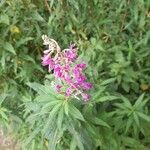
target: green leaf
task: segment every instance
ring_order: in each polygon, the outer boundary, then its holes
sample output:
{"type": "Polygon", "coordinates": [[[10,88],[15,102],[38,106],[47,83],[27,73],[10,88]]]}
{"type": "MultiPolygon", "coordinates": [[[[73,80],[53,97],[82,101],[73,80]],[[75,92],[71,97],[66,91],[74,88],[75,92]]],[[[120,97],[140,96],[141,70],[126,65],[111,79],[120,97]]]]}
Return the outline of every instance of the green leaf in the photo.
{"type": "Polygon", "coordinates": [[[111,83],[115,81],[117,79],[115,78],[112,78],[102,81],[100,85],[106,85],[111,83]]]}
{"type": "Polygon", "coordinates": [[[69,112],[69,105],[67,101],[64,105],[64,111],[67,116],[68,116],[69,112]]]}
{"type": "Polygon", "coordinates": [[[127,121],[125,133],[127,133],[133,122],[133,118],[132,120],[133,117],[129,117],[127,121]]]}
{"type": "Polygon", "coordinates": [[[94,103],[103,102],[115,100],[119,99],[119,97],[115,96],[105,96],[101,97],[91,102],[94,103]]]}
{"type": "Polygon", "coordinates": [[[59,111],[57,121],[57,125],[59,129],[60,130],[61,130],[64,116],[64,111],[62,107],[59,111]]]}
{"type": "Polygon", "coordinates": [[[27,84],[27,85],[40,94],[48,94],[45,90],[45,89],[44,85],[38,84],[40,83],[32,82],[34,83],[29,82],[25,84],[27,84]]]}
{"type": "Polygon", "coordinates": [[[92,96],[92,100],[90,101],[94,101],[100,97],[101,97],[102,93],[105,91],[106,87],[107,86],[104,86],[99,89],[97,89],[97,92],[93,93],[92,96]]]}
{"type": "Polygon", "coordinates": [[[124,82],[121,83],[123,84],[121,84],[123,89],[127,92],[129,92],[130,88],[128,83],[124,82]]]}
{"type": "Polygon", "coordinates": [[[76,144],[79,149],[80,150],[84,150],[84,145],[83,147],[82,139],[80,133],[76,131],[73,124],[71,124],[68,128],[73,137],[71,138],[75,138],[74,139],[73,143],[74,141],[73,145],[75,146],[75,142],[76,144]]]}
{"type": "Polygon", "coordinates": [[[17,42],[16,47],[19,47],[29,41],[33,40],[35,38],[31,37],[26,37],[21,39],[17,42]]]}
{"type": "Polygon", "coordinates": [[[0,17],[0,23],[5,23],[3,24],[9,25],[10,24],[9,20],[9,16],[6,14],[1,14],[0,17]]]}
{"type": "Polygon", "coordinates": [[[146,150],[145,149],[141,143],[142,142],[140,142],[133,138],[125,136],[123,137],[122,135],[121,138],[123,142],[124,145],[130,147],[130,149],[142,150],[146,150]]]}
{"type": "Polygon", "coordinates": [[[34,129],[34,131],[30,133],[30,135],[25,141],[23,144],[24,148],[25,147],[31,142],[33,138],[35,138],[36,135],[40,132],[41,128],[42,127],[36,127],[38,128],[34,129]]]}
{"type": "Polygon", "coordinates": [[[50,8],[52,8],[54,3],[54,0],[51,0],[50,4],[50,8]]]}
{"type": "Polygon", "coordinates": [[[130,109],[133,109],[133,107],[129,100],[127,98],[123,96],[121,96],[121,98],[123,101],[125,106],[130,109]]]}
{"type": "Polygon", "coordinates": [[[50,109],[61,102],[60,100],[54,100],[49,102],[48,102],[45,104],[44,105],[41,110],[41,111],[46,110],[49,108],[50,109]]]}
{"type": "Polygon", "coordinates": [[[143,93],[137,100],[134,105],[134,108],[140,107],[138,106],[141,105],[143,99],[145,94],[143,93]]]}
{"type": "Polygon", "coordinates": [[[45,103],[43,102],[48,103],[52,101],[56,101],[59,102],[62,100],[56,99],[57,98],[53,95],[49,94],[41,94],[35,98],[34,101],[43,103],[45,103]]]}
{"type": "Polygon", "coordinates": [[[142,12],[140,16],[139,23],[139,27],[142,28],[143,28],[146,22],[146,20],[145,16],[146,16],[144,12],[142,12]]]}
{"type": "Polygon", "coordinates": [[[110,128],[110,126],[104,121],[96,117],[97,118],[92,119],[91,117],[92,122],[95,124],[107,127],[108,128],[110,128]]]}
{"type": "Polygon", "coordinates": [[[137,112],[138,116],[147,121],[150,122],[150,116],[144,114],[140,112],[137,112]]]}
{"type": "Polygon", "coordinates": [[[2,94],[0,94],[0,105],[1,105],[8,95],[9,94],[4,93],[2,94]]]}
{"type": "Polygon", "coordinates": [[[14,54],[15,56],[16,54],[14,47],[12,46],[13,45],[7,42],[4,44],[4,49],[14,54]]]}
{"type": "Polygon", "coordinates": [[[29,61],[35,64],[35,60],[31,57],[28,55],[22,55],[22,58],[27,61],[29,61]]]}
{"type": "Polygon", "coordinates": [[[32,18],[38,21],[43,22],[44,20],[42,16],[36,11],[32,14],[32,18]]]}
{"type": "Polygon", "coordinates": [[[51,150],[56,150],[56,145],[58,140],[58,136],[59,132],[58,129],[55,129],[55,130],[51,132],[51,136],[49,138],[48,149],[51,150]]]}
{"type": "Polygon", "coordinates": [[[126,106],[125,108],[124,103],[116,103],[113,105],[121,109],[126,110],[126,106]]]}
{"type": "Polygon", "coordinates": [[[6,120],[8,120],[8,118],[6,114],[6,112],[5,114],[3,110],[1,110],[3,108],[0,108],[0,113],[1,117],[6,120]]]}
{"type": "Polygon", "coordinates": [[[5,61],[6,57],[6,54],[3,50],[1,60],[0,62],[3,70],[5,69],[6,65],[6,59],[5,61]]]}
{"type": "Polygon", "coordinates": [[[133,113],[134,119],[138,127],[140,127],[139,119],[137,114],[134,112],[133,113]]]}
{"type": "Polygon", "coordinates": [[[46,131],[51,124],[52,121],[56,120],[56,115],[57,115],[59,110],[62,105],[62,103],[58,103],[60,104],[55,105],[52,110],[51,110],[48,118],[44,126],[43,131],[44,135],[46,132],[46,131]]]}
{"type": "Polygon", "coordinates": [[[77,134],[79,133],[75,132],[74,135],[75,133],[74,137],[76,141],[77,145],[79,149],[80,150],[84,150],[84,147],[82,141],[81,143],[82,139],[81,141],[81,136],[77,134]]]}
{"type": "Polygon", "coordinates": [[[70,144],[70,150],[76,150],[76,147],[77,145],[74,137],[73,136],[70,144]]]}
{"type": "Polygon", "coordinates": [[[73,117],[82,121],[85,121],[83,116],[79,110],[73,105],[69,105],[69,112],[73,117]]]}

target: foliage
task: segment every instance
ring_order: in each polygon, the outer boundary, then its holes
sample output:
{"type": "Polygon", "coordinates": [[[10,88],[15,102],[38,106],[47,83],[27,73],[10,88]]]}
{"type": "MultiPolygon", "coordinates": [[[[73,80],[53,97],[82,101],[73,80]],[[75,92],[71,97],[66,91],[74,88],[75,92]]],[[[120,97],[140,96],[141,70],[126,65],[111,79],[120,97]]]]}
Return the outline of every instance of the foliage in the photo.
{"type": "Polygon", "coordinates": [[[112,1],[106,0],[76,0],[55,0],[48,1],[34,0],[2,0],[0,3],[0,97],[0,120],[1,126],[12,130],[19,140],[21,138],[22,149],[37,149],[41,150],[48,149],[52,150],[57,149],[84,150],[88,149],[117,150],[131,149],[136,150],[148,150],[150,147],[150,114],[149,110],[150,106],[150,52],[149,48],[150,44],[150,0],[116,0],[112,1]],[[91,91],[91,100],[87,103],[74,99],[67,99],[63,96],[55,93],[53,86],[53,78],[41,65],[41,56],[44,49],[41,38],[42,34],[46,34],[57,41],[62,44],[61,47],[67,47],[70,42],[75,42],[79,47],[79,51],[80,59],[84,59],[88,65],[86,72],[89,81],[93,83],[94,87],[91,91]]]}

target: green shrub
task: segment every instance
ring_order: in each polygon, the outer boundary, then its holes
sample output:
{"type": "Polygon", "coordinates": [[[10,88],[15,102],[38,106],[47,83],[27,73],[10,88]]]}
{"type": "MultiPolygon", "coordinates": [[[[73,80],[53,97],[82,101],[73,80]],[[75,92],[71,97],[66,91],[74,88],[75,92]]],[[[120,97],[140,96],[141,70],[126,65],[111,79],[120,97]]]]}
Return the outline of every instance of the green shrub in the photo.
{"type": "Polygon", "coordinates": [[[98,149],[107,150],[122,150],[126,149],[145,150],[150,148],[150,114],[149,110],[150,106],[149,100],[150,96],[150,52],[149,48],[150,44],[150,4],[149,0],[116,0],[112,1],[106,0],[62,0],[41,1],[39,0],[2,0],[0,3],[0,91],[0,121],[2,126],[13,130],[21,141],[23,149],[43,150],[49,148],[50,150],[57,149],[67,149],[94,150],[98,149]],[[63,96],[55,94],[50,85],[52,80],[51,76],[41,64],[41,56],[44,49],[41,37],[44,33],[57,41],[62,48],[67,47],[70,42],[75,42],[79,48],[79,52],[80,58],[85,60],[88,65],[86,72],[89,81],[93,83],[94,87],[91,91],[91,100],[85,104],[74,99],[71,101],[65,101],[63,96]],[[42,93],[43,88],[48,93],[42,93]]]}

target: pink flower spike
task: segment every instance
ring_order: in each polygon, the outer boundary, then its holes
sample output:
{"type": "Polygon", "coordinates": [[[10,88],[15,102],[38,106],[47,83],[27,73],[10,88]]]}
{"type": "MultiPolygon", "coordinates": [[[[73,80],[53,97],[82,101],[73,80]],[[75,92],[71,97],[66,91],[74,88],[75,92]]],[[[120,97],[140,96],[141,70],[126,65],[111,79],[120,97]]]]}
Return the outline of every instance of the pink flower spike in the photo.
{"type": "Polygon", "coordinates": [[[73,97],[77,98],[77,95],[83,96],[82,97],[84,101],[88,101],[90,99],[90,95],[84,92],[90,90],[93,86],[92,84],[86,81],[87,79],[83,71],[87,67],[86,63],[82,62],[78,63],[79,62],[77,54],[78,49],[75,44],[70,44],[69,48],[61,50],[58,44],[55,40],[48,38],[45,34],[42,38],[44,42],[43,44],[48,46],[49,48],[45,50],[44,51],[44,56],[40,59],[42,59],[42,65],[44,66],[48,66],[48,70],[49,72],[52,70],[51,74],[52,73],[55,79],[55,81],[56,83],[60,83],[62,84],[55,84],[55,88],[57,92],[63,94],[67,97],[73,97]]]}
{"type": "Polygon", "coordinates": [[[76,78],[77,77],[79,76],[81,71],[80,70],[79,68],[75,67],[73,70],[73,72],[76,78]]]}
{"type": "Polygon", "coordinates": [[[48,53],[47,55],[43,55],[45,56],[41,58],[42,60],[42,65],[44,66],[49,65],[50,59],[50,57],[48,53]]]}
{"type": "Polygon", "coordinates": [[[77,64],[76,67],[83,69],[87,68],[86,67],[86,64],[84,63],[79,63],[81,64],[77,64]]]}
{"type": "Polygon", "coordinates": [[[59,85],[56,85],[55,87],[57,92],[59,92],[60,94],[61,88],[63,86],[59,85]]]}
{"type": "Polygon", "coordinates": [[[88,101],[90,99],[90,95],[87,94],[87,93],[83,93],[81,94],[83,99],[85,100],[83,101],[88,101]]]}
{"type": "Polygon", "coordinates": [[[60,65],[55,65],[54,72],[55,76],[59,78],[63,77],[62,76],[62,70],[60,65]]]}
{"type": "Polygon", "coordinates": [[[81,75],[77,78],[77,82],[82,84],[87,78],[85,77],[87,76],[81,75]]]}
{"type": "Polygon", "coordinates": [[[70,50],[65,52],[65,57],[68,58],[69,61],[74,61],[76,58],[77,57],[75,52],[74,52],[70,50]]]}
{"type": "Polygon", "coordinates": [[[73,90],[70,88],[68,88],[66,92],[66,96],[70,96],[72,94],[73,90]]]}
{"type": "Polygon", "coordinates": [[[88,83],[82,83],[82,87],[86,90],[90,90],[93,86],[92,84],[87,82],[88,83]]]}

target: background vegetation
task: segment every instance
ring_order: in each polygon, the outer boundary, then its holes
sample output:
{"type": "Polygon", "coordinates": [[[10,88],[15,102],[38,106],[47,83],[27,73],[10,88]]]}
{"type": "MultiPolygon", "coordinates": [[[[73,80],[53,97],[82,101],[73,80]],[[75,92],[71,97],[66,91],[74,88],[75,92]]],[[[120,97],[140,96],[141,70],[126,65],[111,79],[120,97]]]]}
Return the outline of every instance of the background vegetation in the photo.
{"type": "Polygon", "coordinates": [[[46,1],[38,0],[1,0],[0,3],[0,123],[2,127],[13,133],[22,145],[22,149],[33,150],[55,149],[60,150],[85,150],[125,150],[129,149],[136,150],[150,150],[150,102],[150,37],[150,0],[144,0],[67,0],[46,1]],[[90,102],[86,103],[77,100],[65,101],[63,96],[54,94],[53,90],[49,83],[54,80],[41,65],[41,56],[44,49],[41,37],[42,34],[46,34],[57,41],[63,47],[67,47],[70,42],[74,42],[78,45],[80,57],[88,62],[88,68],[86,71],[90,81],[95,85],[91,93],[92,97],[90,102]]]}

